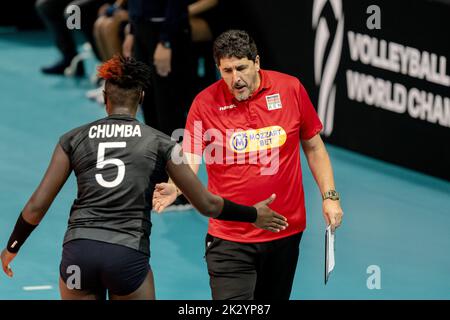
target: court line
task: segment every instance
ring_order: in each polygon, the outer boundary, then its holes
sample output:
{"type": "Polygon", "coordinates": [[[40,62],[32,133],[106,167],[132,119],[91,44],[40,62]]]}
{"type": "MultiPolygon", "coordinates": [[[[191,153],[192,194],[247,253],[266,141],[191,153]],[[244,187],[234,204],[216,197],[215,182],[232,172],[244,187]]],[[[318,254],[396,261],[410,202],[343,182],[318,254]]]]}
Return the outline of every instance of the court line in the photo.
{"type": "Polygon", "coordinates": [[[22,289],[26,291],[30,291],[45,290],[49,290],[53,289],[53,286],[49,285],[43,285],[39,286],[24,286],[22,289]]]}

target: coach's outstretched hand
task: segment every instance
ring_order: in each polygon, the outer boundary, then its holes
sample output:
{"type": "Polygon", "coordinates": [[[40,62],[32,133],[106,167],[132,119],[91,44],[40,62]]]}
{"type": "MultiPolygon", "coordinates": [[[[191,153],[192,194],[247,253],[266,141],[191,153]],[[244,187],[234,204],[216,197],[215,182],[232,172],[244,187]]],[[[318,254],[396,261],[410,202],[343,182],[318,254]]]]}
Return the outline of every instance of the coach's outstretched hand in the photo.
{"type": "Polygon", "coordinates": [[[177,197],[177,190],[175,185],[170,183],[160,183],[156,184],[152,200],[153,204],[153,208],[157,213],[161,213],[165,208],[169,206],[174,202],[177,197]]]}
{"type": "Polygon", "coordinates": [[[257,210],[257,219],[254,223],[255,226],[259,228],[273,232],[278,232],[285,229],[288,226],[287,219],[283,216],[275,212],[267,206],[275,200],[276,196],[277,195],[273,194],[269,198],[254,205],[257,210]]]}
{"type": "Polygon", "coordinates": [[[15,253],[11,253],[5,249],[4,249],[1,254],[1,259],[3,271],[10,277],[14,276],[13,275],[12,269],[10,267],[10,262],[14,259],[17,254],[15,253]]]}

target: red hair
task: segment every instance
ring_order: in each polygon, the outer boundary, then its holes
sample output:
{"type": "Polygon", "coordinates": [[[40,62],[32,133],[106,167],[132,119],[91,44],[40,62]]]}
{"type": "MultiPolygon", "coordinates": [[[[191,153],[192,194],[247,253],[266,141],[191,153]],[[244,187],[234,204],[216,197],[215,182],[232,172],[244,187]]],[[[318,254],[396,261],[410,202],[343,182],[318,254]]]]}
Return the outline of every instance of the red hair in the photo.
{"type": "Polygon", "coordinates": [[[137,88],[141,88],[141,89],[150,87],[151,70],[150,67],[143,63],[132,58],[125,58],[119,55],[114,55],[112,58],[105,62],[97,68],[98,73],[97,74],[98,77],[107,80],[105,81],[126,89],[137,88]]]}
{"type": "Polygon", "coordinates": [[[98,71],[97,76],[106,80],[115,80],[117,81],[122,77],[123,73],[123,67],[122,60],[119,55],[114,55],[111,59],[107,61],[98,67],[97,70],[98,71]]]}

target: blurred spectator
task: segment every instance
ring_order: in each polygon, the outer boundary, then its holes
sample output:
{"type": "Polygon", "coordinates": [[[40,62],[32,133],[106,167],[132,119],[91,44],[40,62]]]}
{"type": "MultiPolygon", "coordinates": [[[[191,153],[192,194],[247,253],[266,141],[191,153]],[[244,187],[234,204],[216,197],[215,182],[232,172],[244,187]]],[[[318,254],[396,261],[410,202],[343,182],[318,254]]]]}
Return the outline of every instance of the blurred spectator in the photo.
{"type": "Polygon", "coordinates": [[[218,17],[217,13],[219,0],[202,0],[192,1],[188,8],[190,25],[192,30],[193,52],[193,62],[196,72],[195,80],[192,84],[194,92],[199,92],[217,80],[217,76],[214,59],[212,53],[212,41],[214,37],[218,35],[217,30],[218,17]]]}
{"type": "Polygon", "coordinates": [[[192,65],[191,34],[188,13],[188,0],[129,0],[128,5],[132,36],[128,36],[124,44],[125,54],[129,54],[130,43],[134,37],[133,55],[139,60],[148,64],[153,69],[151,88],[147,88],[143,104],[144,119],[147,124],[171,136],[175,129],[184,127],[186,117],[193,93],[190,81],[196,75],[192,65]]]}
{"type": "Polygon", "coordinates": [[[202,0],[192,1],[188,8],[189,16],[190,23],[192,31],[192,38],[193,42],[211,42],[213,38],[213,34],[211,28],[212,23],[213,25],[214,9],[218,4],[218,0],[202,0]]]}
{"type": "MultiPolygon", "coordinates": [[[[50,66],[41,69],[43,73],[63,75],[65,68],[69,66],[72,60],[77,54],[76,44],[66,24],[65,12],[65,8],[70,5],[76,5],[80,8],[81,14],[80,23],[81,21],[81,30],[90,43],[98,57],[93,35],[93,26],[97,17],[98,10],[102,5],[112,1],[104,0],[78,0],[74,1],[68,0],[37,0],[35,6],[37,11],[43,21],[54,37],[57,47],[62,55],[61,60],[50,66]]],[[[84,75],[83,63],[79,63],[77,67],[76,74],[78,76],[84,75]]]]}
{"type": "Polygon", "coordinates": [[[126,27],[125,28],[125,38],[122,45],[122,53],[124,57],[131,57],[133,54],[134,37],[132,33],[131,35],[131,23],[128,23],[126,27]]]}
{"type": "MultiPolygon", "coordinates": [[[[94,32],[95,44],[101,61],[103,62],[109,60],[116,54],[120,54],[122,51],[122,46],[125,36],[125,29],[128,25],[128,21],[127,0],[118,0],[111,4],[105,4],[101,6],[98,12],[98,17],[94,25],[94,32]]],[[[104,80],[99,80],[99,88],[87,91],[86,96],[90,99],[97,101],[102,107],[104,104],[103,92],[104,88],[104,80]]]]}
{"type": "Polygon", "coordinates": [[[122,44],[125,36],[124,31],[125,27],[128,23],[127,0],[118,0],[113,4],[104,4],[99,10],[99,16],[94,25],[94,36],[97,49],[102,62],[110,59],[116,54],[121,53],[122,49],[122,44]]]}

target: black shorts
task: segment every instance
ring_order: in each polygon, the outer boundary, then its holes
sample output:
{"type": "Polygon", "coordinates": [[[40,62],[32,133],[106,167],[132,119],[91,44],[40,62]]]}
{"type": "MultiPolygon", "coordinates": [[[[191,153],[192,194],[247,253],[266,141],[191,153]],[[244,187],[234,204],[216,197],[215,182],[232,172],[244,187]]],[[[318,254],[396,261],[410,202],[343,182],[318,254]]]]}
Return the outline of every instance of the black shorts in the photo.
{"type": "Polygon", "coordinates": [[[290,296],[299,254],[299,245],[303,233],[299,233],[288,237],[268,242],[254,243],[241,243],[229,241],[208,235],[206,237],[205,257],[207,262],[211,291],[213,300],[288,300],[290,296]]]}
{"type": "Polygon", "coordinates": [[[86,239],[76,239],[68,242],[64,244],[60,269],[60,275],[63,281],[72,289],[84,290],[104,296],[106,291],[116,295],[126,295],[130,294],[138,289],[145,279],[150,269],[148,256],[141,252],[121,245],[86,239]],[[78,272],[79,276],[79,282],[75,277],[78,272]]]}

